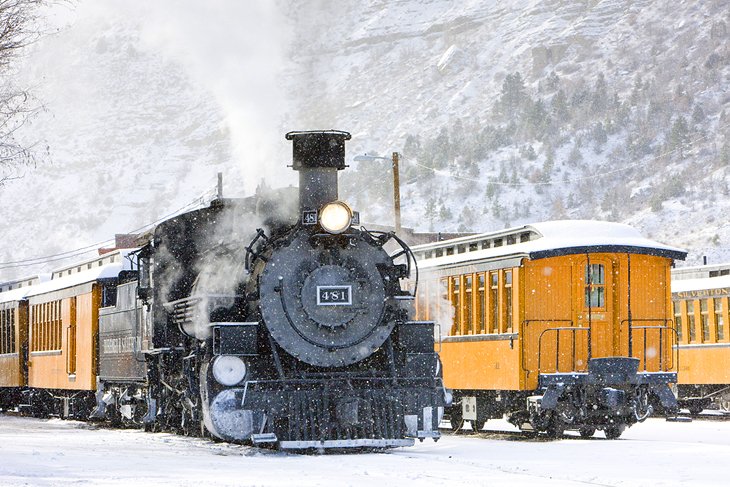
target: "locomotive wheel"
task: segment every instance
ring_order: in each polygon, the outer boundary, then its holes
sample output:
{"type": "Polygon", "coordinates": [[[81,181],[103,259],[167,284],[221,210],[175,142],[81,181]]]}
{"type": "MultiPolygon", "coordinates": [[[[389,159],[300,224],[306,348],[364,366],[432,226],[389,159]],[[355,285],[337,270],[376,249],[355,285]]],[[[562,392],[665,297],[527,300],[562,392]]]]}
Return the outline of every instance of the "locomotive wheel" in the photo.
{"type": "Polygon", "coordinates": [[[625,429],[625,425],[621,424],[617,425],[611,426],[605,428],[604,432],[607,439],[612,440],[618,439],[621,435],[625,429]]]}
{"type": "Polygon", "coordinates": [[[484,429],[485,426],[487,421],[485,420],[471,420],[470,423],[471,423],[472,429],[474,432],[478,432],[484,429]]]}
{"type": "Polygon", "coordinates": [[[579,429],[579,433],[582,438],[592,438],[595,433],[596,429],[593,427],[584,426],[579,429]]]}

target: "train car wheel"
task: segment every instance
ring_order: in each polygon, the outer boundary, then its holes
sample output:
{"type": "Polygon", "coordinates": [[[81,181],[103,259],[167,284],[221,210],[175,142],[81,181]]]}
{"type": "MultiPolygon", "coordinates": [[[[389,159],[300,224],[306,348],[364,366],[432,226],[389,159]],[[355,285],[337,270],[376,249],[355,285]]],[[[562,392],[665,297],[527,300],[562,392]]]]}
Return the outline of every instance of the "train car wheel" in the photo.
{"type": "Polygon", "coordinates": [[[689,412],[693,415],[699,415],[703,410],[702,404],[698,402],[694,402],[696,403],[691,403],[688,407],[689,412]]]}
{"type": "Polygon", "coordinates": [[[582,438],[592,438],[595,433],[596,429],[593,427],[582,427],[579,429],[579,433],[582,438]]]}
{"type": "Polygon", "coordinates": [[[613,426],[606,427],[604,431],[606,438],[611,440],[618,439],[621,435],[625,429],[625,425],[622,424],[613,426]]]}
{"type": "Polygon", "coordinates": [[[484,429],[485,426],[487,421],[485,420],[472,420],[471,423],[472,428],[474,432],[478,432],[484,429]]]}
{"type": "Polygon", "coordinates": [[[453,431],[457,431],[461,429],[463,425],[464,421],[463,419],[460,405],[458,406],[452,406],[452,410],[450,414],[450,424],[453,431]]]}
{"type": "Polygon", "coordinates": [[[719,403],[719,408],[721,412],[726,413],[730,413],[730,399],[722,399],[719,403]]]}
{"type": "Polygon", "coordinates": [[[550,419],[546,432],[550,438],[558,438],[562,437],[565,427],[565,423],[561,420],[559,416],[555,415],[550,419]]]}

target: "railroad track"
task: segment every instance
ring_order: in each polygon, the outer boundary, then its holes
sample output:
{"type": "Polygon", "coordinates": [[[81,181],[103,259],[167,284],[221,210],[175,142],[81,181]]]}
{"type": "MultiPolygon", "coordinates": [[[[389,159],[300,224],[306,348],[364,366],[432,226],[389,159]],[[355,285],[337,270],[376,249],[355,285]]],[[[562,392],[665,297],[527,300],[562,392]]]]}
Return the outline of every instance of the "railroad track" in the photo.
{"type": "Polygon", "coordinates": [[[730,421],[730,413],[725,413],[718,411],[713,411],[709,412],[703,412],[699,414],[695,415],[688,414],[687,416],[694,420],[709,421],[730,421]]]}
{"type": "Polygon", "coordinates": [[[443,426],[438,428],[442,434],[447,436],[468,437],[487,439],[510,441],[537,442],[549,442],[557,439],[570,438],[580,438],[577,432],[569,433],[565,433],[558,438],[551,438],[545,434],[523,431],[491,429],[476,431],[469,429],[452,430],[450,426],[443,426]]]}

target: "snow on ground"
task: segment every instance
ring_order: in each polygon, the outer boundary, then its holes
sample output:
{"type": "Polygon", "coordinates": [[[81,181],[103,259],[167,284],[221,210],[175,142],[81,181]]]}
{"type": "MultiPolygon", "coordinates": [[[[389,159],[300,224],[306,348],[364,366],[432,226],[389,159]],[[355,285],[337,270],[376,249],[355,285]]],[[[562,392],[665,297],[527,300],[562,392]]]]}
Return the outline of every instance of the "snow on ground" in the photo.
{"type": "MultiPolygon", "coordinates": [[[[509,435],[486,438],[470,436],[446,436],[436,443],[430,441],[385,452],[354,454],[299,455],[158,433],[151,434],[136,430],[109,430],[78,422],[0,416],[0,486],[109,485],[174,485],[178,486],[227,485],[287,486],[292,485],[417,485],[564,486],[591,485],[620,486],[725,485],[730,455],[730,422],[698,421],[672,424],[661,419],[652,419],[628,429],[618,441],[608,441],[599,432],[590,441],[574,437],[551,441],[544,439],[519,439],[509,435]]],[[[504,421],[489,421],[487,429],[514,430],[504,421]]]]}

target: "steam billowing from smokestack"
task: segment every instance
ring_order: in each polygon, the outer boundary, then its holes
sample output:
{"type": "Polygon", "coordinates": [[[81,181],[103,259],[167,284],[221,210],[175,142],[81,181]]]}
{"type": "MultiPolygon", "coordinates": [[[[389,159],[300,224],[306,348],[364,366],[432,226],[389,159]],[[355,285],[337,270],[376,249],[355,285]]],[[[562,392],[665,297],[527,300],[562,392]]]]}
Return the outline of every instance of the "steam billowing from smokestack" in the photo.
{"type": "Polygon", "coordinates": [[[299,185],[300,211],[313,210],[318,210],[325,204],[338,199],[338,192],[337,171],[345,168],[345,141],[350,139],[351,135],[346,132],[330,130],[326,131],[291,132],[286,134],[286,140],[293,140],[293,169],[299,172],[299,185]]]}

